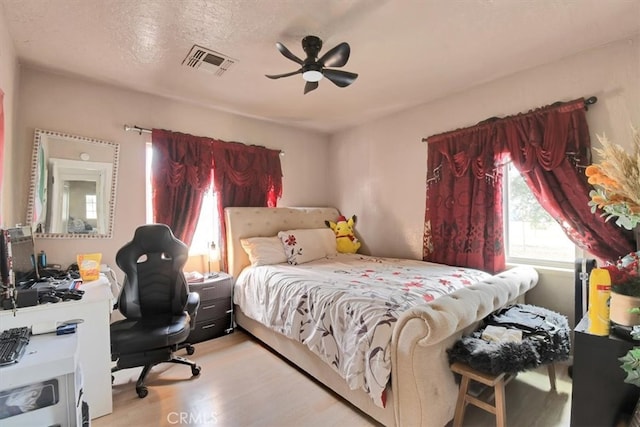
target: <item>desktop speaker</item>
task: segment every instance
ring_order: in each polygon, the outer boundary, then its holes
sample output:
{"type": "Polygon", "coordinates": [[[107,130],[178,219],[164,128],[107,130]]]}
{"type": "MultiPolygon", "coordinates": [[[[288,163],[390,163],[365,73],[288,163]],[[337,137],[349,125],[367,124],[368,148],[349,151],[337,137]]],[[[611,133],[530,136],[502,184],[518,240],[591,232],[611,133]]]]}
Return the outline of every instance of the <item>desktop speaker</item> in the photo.
{"type": "MultiPolygon", "coordinates": [[[[17,289],[16,308],[20,308],[25,307],[34,306],[38,304],[38,289],[17,289]]],[[[7,310],[13,309],[13,305],[11,300],[3,298],[2,301],[2,309],[7,310]]]]}

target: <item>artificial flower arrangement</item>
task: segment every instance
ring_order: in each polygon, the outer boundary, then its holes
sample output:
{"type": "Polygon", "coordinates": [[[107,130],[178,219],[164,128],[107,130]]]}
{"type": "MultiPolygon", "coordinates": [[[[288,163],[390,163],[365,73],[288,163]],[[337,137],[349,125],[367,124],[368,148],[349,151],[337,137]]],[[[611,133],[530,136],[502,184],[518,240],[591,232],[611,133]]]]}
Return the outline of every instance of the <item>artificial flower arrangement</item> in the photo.
{"type": "MultiPolygon", "coordinates": [[[[640,387],[640,346],[635,346],[627,352],[623,357],[619,358],[619,361],[622,362],[621,367],[627,375],[624,380],[624,382],[640,387]]],[[[640,340],[640,326],[634,326],[632,330],[631,335],[634,340],[640,340]]]]}
{"type": "MultiPolygon", "coordinates": [[[[632,297],[640,298],[640,250],[629,254],[621,258],[614,264],[605,265],[603,268],[607,269],[611,278],[611,292],[632,297]]],[[[635,346],[622,357],[618,359],[621,363],[621,368],[626,372],[625,382],[640,387],[640,346],[635,346]]],[[[640,325],[636,325],[632,327],[630,334],[634,341],[640,341],[640,325]]],[[[635,306],[629,310],[630,314],[640,314],[640,306],[635,306]]]]}
{"type": "MultiPolygon", "coordinates": [[[[629,153],[619,145],[611,143],[605,136],[597,136],[603,148],[593,148],[603,160],[599,163],[595,163],[587,167],[585,172],[588,177],[588,183],[595,187],[589,194],[591,199],[589,203],[592,213],[596,212],[598,208],[604,211],[603,215],[607,221],[615,218],[616,225],[632,230],[640,224],[640,134],[637,129],[633,128],[633,153],[629,153]]],[[[614,293],[631,297],[640,297],[640,268],[639,264],[640,250],[621,258],[618,262],[604,267],[608,270],[611,278],[612,303],[614,293]]],[[[635,346],[620,358],[621,367],[627,375],[624,381],[640,387],[640,346],[635,346]]],[[[633,340],[640,341],[640,325],[634,325],[631,329],[630,335],[633,340]]],[[[640,315],[640,305],[635,305],[627,311],[631,314],[640,315]]]]}
{"type": "Polygon", "coordinates": [[[621,146],[612,143],[604,136],[597,136],[603,148],[593,148],[602,158],[601,163],[595,163],[587,167],[585,172],[588,177],[588,182],[596,188],[589,193],[591,198],[589,205],[593,214],[599,208],[604,211],[603,216],[608,220],[616,217],[616,224],[627,229],[631,230],[640,223],[640,133],[633,127],[633,137],[634,153],[629,153],[621,146]]]}
{"type": "Polygon", "coordinates": [[[640,297],[640,251],[632,252],[621,258],[614,264],[609,264],[602,267],[608,270],[611,280],[611,291],[624,295],[636,297],[640,297]]]}

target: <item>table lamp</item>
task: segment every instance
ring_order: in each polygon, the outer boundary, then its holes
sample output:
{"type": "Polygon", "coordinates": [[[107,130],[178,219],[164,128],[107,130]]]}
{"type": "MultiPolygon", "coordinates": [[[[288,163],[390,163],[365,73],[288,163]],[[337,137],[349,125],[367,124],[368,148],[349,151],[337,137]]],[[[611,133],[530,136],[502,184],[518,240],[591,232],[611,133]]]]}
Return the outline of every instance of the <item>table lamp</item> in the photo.
{"type": "Polygon", "coordinates": [[[219,264],[220,256],[219,250],[214,241],[209,242],[208,263],[208,272],[207,277],[215,277],[219,274],[211,269],[211,265],[212,267],[212,262],[218,262],[219,264]]]}

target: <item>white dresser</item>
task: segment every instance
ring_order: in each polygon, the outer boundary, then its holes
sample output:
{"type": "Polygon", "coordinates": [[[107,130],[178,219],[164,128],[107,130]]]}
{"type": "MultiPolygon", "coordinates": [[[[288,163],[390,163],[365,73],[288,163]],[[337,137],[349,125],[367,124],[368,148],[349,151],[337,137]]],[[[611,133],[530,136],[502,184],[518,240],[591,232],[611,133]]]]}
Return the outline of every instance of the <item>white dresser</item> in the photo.
{"type": "Polygon", "coordinates": [[[81,300],[50,303],[29,307],[19,308],[15,314],[10,310],[0,310],[0,330],[49,322],[61,322],[73,319],[82,319],[84,323],[78,324],[78,343],[79,359],[83,375],[84,387],[84,399],[88,402],[91,419],[112,413],[111,365],[110,348],[110,316],[113,305],[113,297],[109,281],[102,274],[99,280],[82,284],[79,288],[86,292],[81,300]]]}

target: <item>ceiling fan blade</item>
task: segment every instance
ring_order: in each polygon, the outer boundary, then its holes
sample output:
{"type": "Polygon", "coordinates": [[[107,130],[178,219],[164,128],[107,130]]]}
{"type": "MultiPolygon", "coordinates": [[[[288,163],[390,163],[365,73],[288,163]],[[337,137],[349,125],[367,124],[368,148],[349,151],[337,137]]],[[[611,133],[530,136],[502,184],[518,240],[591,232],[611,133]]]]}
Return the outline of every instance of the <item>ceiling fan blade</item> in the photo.
{"type": "Polygon", "coordinates": [[[343,42],[326,52],[318,61],[319,64],[324,67],[340,67],[344,66],[347,62],[349,58],[350,54],[350,46],[346,43],[343,42]]]}
{"type": "Polygon", "coordinates": [[[303,64],[303,60],[302,60],[286,48],[282,43],[278,42],[276,44],[277,49],[281,52],[282,55],[291,60],[301,65],[303,64]]]}
{"type": "Polygon", "coordinates": [[[319,85],[318,82],[306,82],[304,89],[304,94],[316,89],[318,86],[319,85]]]}
{"type": "Polygon", "coordinates": [[[277,79],[279,78],[286,77],[302,73],[302,69],[300,69],[298,70],[293,72],[275,75],[264,75],[267,77],[273,79],[277,79]]]}
{"type": "Polygon", "coordinates": [[[345,87],[353,83],[357,78],[358,74],[340,70],[324,69],[322,73],[328,79],[336,85],[340,87],[345,87]]]}

